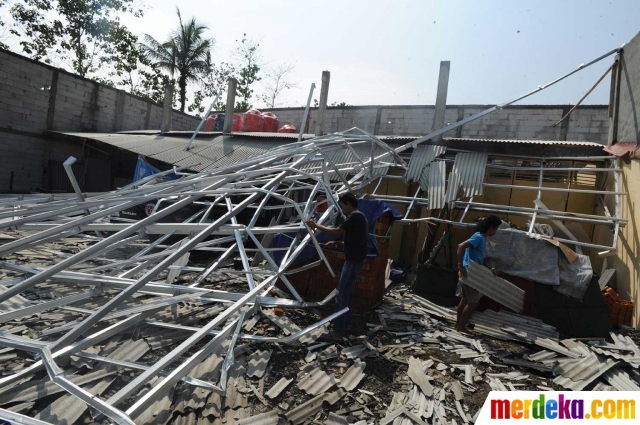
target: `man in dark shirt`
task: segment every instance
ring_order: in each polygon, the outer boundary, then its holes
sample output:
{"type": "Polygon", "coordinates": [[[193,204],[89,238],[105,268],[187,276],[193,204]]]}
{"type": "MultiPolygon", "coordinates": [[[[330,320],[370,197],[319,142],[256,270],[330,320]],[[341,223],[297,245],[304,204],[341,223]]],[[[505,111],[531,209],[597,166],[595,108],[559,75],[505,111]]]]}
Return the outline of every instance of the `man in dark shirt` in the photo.
{"type": "Polygon", "coordinates": [[[323,244],[330,248],[343,244],[345,254],[345,263],[342,269],[336,300],[336,311],[349,307],[349,312],[334,319],[334,329],[333,338],[338,341],[343,340],[344,334],[351,324],[353,306],[352,297],[358,275],[365,265],[367,252],[368,232],[368,223],[364,214],[357,209],[358,202],[355,196],[349,192],[339,197],[339,201],[342,211],[347,218],[339,227],[329,227],[317,224],[311,219],[307,223],[312,230],[318,229],[331,236],[344,237],[344,241],[334,241],[323,244]]]}

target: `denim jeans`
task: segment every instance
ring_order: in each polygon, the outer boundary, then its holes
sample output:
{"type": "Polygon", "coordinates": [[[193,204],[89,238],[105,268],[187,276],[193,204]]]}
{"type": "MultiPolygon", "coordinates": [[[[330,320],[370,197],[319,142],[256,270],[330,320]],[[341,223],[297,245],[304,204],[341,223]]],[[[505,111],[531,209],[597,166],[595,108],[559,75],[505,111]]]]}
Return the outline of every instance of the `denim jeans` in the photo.
{"type": "Polygon", "coordinates": [[[349,311],[346,313],[334,319],[334,332],[338,335],[344,335],[345,331],[350,328],[353,308],[353,294],[357,277],[362,270],[367,260],[363,260],[358,262],[350,261],[346,261],[342,269],[338,290],[338,294],[335,299],[336,312],[349,306],[349,311]]]}

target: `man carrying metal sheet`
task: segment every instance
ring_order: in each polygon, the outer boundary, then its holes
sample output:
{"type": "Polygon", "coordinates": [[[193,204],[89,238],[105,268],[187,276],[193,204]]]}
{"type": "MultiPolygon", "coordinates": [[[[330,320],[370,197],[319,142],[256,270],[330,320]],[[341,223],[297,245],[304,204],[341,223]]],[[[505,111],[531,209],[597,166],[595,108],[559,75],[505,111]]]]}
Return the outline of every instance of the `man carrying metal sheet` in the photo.
{"type": "Polygon", "coordinates": [[[480,292],[464,284],[464,281],[467,277],[467,270],[471,260],[482,265],[484,260],[486,245],[486,237],[494,236],[502,222],[500,218],[494,215],[490,215],[477,223],[475,229],[475,233],[467,240],[458,245],[457,253],[459,274],[459,279],[456,294],[461,300],[457,309],[457,318],[455,330],[459,332],[463,332],[473,312],[477,307],[482,295],[480,292]]]}
{"type": "Polygon", "coordinates": [[[343,213],[348,218],[338,227],[329,227],[318,224],[311,220],[306,223],[313,230],[317,229],[331,236],[344,237],[343,241],[335,241],[327,242],[324,246],[331,248],[343,245],[345,254],[345,262],[341,272],[336,301],[336,311],[349,307],[348,313],[340,316],[334,320],[334,327],[333,338],[338,341],[343,340],[346,330],[350,327],[353,308],[353,294],[356,281],[366,262],[368,235],[368,223],[365,215],[358,210],[358,202],[355,196],[349,192],[339,197],[339,203],[343,213]]]}

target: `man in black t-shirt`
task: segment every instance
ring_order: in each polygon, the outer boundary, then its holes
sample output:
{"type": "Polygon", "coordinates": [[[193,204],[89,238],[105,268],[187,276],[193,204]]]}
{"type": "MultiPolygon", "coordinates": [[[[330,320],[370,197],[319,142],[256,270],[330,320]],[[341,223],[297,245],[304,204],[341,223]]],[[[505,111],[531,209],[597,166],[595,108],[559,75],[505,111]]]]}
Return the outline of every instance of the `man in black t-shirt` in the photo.
{"type": "Polygon", "coordinates": [[[353,306],[352,297],[357,277],[365,265],[367,252],[368,232],[368,223],[364,214],[357,209],[358,202],[355,196],[349,192],[339,197],[340,204],[342,211],[347,218],[339,227],[329,227],[317,224],[311,219],[307,223],[311,229],[317,229],[329,235],[336,236],[344,236],[344,240],[329,242],[323,245],[331,248],[343,244],[346,260],[341,273],[336,300],[336,312],[349,306],[349,311],[334,320],[334,329],[333,338],[338,341],[343,340],[344,334],[349,327],[351,322],[353,306]]]}

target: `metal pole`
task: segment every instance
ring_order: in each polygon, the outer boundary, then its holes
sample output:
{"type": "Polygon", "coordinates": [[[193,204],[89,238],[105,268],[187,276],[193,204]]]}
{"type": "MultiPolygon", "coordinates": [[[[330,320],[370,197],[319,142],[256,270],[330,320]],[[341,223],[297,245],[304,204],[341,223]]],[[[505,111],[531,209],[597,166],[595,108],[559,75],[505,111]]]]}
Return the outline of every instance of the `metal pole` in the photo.
{"type": "Polygon", "coordinates": [[[298,141],[299,144],[302,140],[302,136],[305,130],[306,125],[309,114],[310,105],[315,87],[315,83],[312,83],[310,89],[302,121],[300,127],[297,141],[298,141]]]}
{"type": "Polygon", "coordinates": [[[216,95],[213,101],[208,108],[203,116],[203,117],[196,129],[191,137],[184,150],[187,151],[189,150],[192,143],[199,131],[202,126],[208,118],[211,111],[218,100],[221,94],[221,90],[219,90],[216,95]]]}

